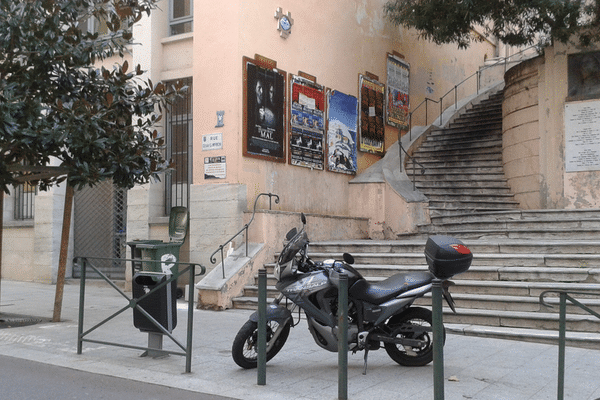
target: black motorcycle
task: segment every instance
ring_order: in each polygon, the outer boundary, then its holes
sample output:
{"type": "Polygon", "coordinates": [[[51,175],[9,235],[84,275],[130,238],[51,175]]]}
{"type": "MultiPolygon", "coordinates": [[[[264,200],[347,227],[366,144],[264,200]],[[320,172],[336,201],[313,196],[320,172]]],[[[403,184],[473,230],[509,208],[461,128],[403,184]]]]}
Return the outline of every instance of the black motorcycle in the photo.
{"type": "MultiPolygon", "coordinates": [[[[469,269],[473,253],[458,240],[445,236],[432,236],[427,240],[425,252],[430,271],[399,273],[377,283],[369,282],[352,266],[354,259],[349,253],[343,253],[343,260],[326,260],[322,262],[313,262],[308,256],[309,239],[305,230],[306,218],[302,213],[302,230],[291,229],[286,236],[287,243],[282,251],[274,268],[276,287],[280,294],[267,308],[267,361],[273,358],[285,344],[291,328],[297,325],[301,318],[293,319],[294,310],[301,309],[305,313],[309,329],[317,345],[331,352],[338,352],[338,291],[340,274],[348,276],[348,349],[353,352],[365,350],[365,374],[366,372],[368,351],[378,349],[383,345],[388,355],[397,363],[404,366],[421,366],[430,363],[433,358],[432,312],[427,308],[412,306],[415,300],[430,292],[434,278],[442,279],[443,295],[451,309],[455,311],[454,302],[448,290],[452,282],[446,279],[469,269]]],[[[232,356],[238,366],[248,369],[257,367],[258,312],[254,312],[235,337],[232,348],[232,356]]]]}

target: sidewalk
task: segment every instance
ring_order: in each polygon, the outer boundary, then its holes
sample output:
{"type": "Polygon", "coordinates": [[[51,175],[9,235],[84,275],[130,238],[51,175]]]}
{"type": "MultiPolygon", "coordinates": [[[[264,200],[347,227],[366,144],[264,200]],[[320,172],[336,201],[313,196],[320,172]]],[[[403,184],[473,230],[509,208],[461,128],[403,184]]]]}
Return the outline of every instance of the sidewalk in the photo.
{"type": "MultiPolygon", "coordinates": [[[[314,343],[304,320],[291,331],[288,341],[281,351],[267,366],[267,385],[258,387],[256,370],[242,370],[232,361],[230,351],[233,338],[252,312],[244,310],[212,311],[194,310],[193,356],[191,374],[185,374],[185,357],[173,355],[159,359],[139,357],[141,351],[83,342],[83,354],[76,355],[79,284],[65,285],[61,323],[46,323],[0,330],[0,354],[90,372],[238,399],[338,399],[337,354],[325,351],[314,343]]],[[[557,399],[558,351],[556,346],[448,335],[444,351],[446,400],[492,400],[557,399]]],[[[433,396],[433,368],[431,364],[425,367],[413,368],[399,366],[382,350],[370,352],[368,374],[362,376],[363,352],[348,355],[349,399],[392,399],[431,400],[433,396]]],[[[566,353],[565,400],[596,400],[600,398],[600,351],[567,347],[566,353]]],[[[55,286],[2,280],[1,284],[0,315],[10,313],[51,318],[54,300],[55,286]]],[[[113,288],[88,285],[86,291],[85,330],[89,328],[128,304],[113,288]]],[[[138,346],[147,346],[147,335],[134,328],[132,311],[128,310],[91,334],[89,338],[138,346]]],[[[178,324],[173,333],[184,344],[186,339],[187,302],[178,304],[178,324]]],[[[177,349],[168,337],[164,338],[164,348],[177,349]]]]}

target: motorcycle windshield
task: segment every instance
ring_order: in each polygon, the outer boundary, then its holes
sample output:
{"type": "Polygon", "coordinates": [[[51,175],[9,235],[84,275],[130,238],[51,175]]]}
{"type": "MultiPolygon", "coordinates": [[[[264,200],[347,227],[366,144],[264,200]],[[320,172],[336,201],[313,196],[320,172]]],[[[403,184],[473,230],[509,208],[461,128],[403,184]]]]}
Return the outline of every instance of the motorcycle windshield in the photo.
{"type": "Polygon", "coordinates": [[[287,263],[294,259],[295,256],[298,252],[308,241],[307,233],[303,230],[294,237],[289,241],[282,251],[279,257],[278,264],[282,265],[287,263]]]}

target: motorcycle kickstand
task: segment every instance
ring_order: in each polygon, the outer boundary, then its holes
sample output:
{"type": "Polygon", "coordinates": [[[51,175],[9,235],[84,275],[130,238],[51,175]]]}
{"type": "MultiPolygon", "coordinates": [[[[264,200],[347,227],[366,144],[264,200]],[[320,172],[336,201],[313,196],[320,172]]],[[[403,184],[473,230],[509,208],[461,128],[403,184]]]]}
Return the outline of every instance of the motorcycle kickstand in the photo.
{"type": "Polygon", "coordinates": [[[364,360],[364,364],[363,375],[366,375],[367,373],[367,364],[369,348],[368,345],[365,349],[364,360]]]}

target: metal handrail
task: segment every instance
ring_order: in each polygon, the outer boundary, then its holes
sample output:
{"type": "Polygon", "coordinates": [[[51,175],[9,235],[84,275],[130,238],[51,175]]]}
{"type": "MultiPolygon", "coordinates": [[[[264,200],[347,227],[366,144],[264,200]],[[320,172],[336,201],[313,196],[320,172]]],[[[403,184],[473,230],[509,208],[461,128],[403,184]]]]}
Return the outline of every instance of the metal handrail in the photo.
{"type": "MultiPolygon", "coordinates": [[[[439,112],[440,126],[443,122],[443,102],[445,97],[454,91],[454,104],[455,110],[457,109],[458,97],[458,88],[475,76],[477,77],[477,88],[476,93],[479,94],[480,88],[480,78],[481,72],[489,68],[495,67],[499,64],[504,63],[505,69],[509,59],[525,52],[533,48],[540,48],[539,43],[528,47],[518,52],[507,57],[501,57],[498,61],[493,64],[485,66],[466,78],[456,85],[437,100],[431,99],[427,97],[412,111],[409,114],[409,127],[408,125],[409,140],[412,141],[412,116],[425,102],[425,126],[429,125],[428,122],[428,109],[427,105],[429,101],[440,104],[440,110],[439,112]]],[[[416,186],[414,173],[413,169],[413,190],[416,190],[416,186]]],[[[402,150],[406,153],[406,152],[403,148],[401,141],[399,139],[399,144],[402,150]]],[[[400,158],[400,171],[402,171],[402,158],[400,158]]],[[[410,157],[414,160],[413,156],[410,157]]]]}
{"type": "Polygon", "coordinates": [[[548,290],[541,293],[539,297],[540,304],[548,307],[553,308],[554,306],[546,302],[544,298],[550,293],[559,294],[560,298],[559,303],[559,349],[558,372],[558,377],[557,400],[564,400],[564,385],[565,363],[566,330],[566,311],[567,299],[573,304],[586,311],[590,314],[600,319],[600,314],[592,310],[569,295],[571,294],[592,295],[596,295],[600,296],[600,293],[586,292],[559,290],[548,290]]]}
{"type": "Polygon", "coordinates": [[[233,241],[237,237],[241,234],[245,232],[246,257],[248,257],[248,229],[250,225],[253,221],[255,216],[258,199],[262,196],[269,196],[269,210],[271,210],[272,205],[271,201],[273,196],[275,199],[275,203],[278,204],[280,200],[278,195],[270,193],[260,193],[256,198],[254,203],[253,212],[252,216],[250,220],[239,232],[234,235],[227,241],[219,247],[216,251],[212,253],[210,257],[210,261],[212,264],[216,264],[216,259],[213,257],[220,251],[221,255],[222,273],[223,280],[225,277],[224,254],[223,250],[224,247],[233,241]]]}

